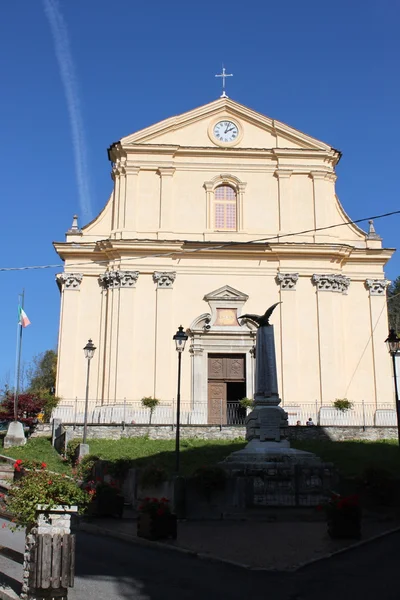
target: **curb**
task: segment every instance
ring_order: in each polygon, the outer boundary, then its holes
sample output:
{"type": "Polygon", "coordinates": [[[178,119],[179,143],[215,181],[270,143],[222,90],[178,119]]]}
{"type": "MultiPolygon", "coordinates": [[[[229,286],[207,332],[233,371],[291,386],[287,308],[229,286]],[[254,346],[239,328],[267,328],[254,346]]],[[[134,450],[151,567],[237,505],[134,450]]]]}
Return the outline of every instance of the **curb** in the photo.
{"type": "Polygon", "coordinates": [[[174,551],[189,556],[212,562],[219,562],[236,567],[250,570],[252,567],[249,565],[225,559],[209,554],[207,554],[161,542],[154,541],[136,537],[122,532],[118,532],[88,523],[80,523],[78,530],[96,535],[100,535],[148,547],[174,551]]]}
{"type": "Polygon", "coordinates": [[[272,567],[257,567],[223,558],[211,554],[207,554],[160,542],[135,537],[129,534],[108,529],[89,523],[80,523],[79,530],[96,535],[100,535],[147,547],[169,550],[211,562],[215,562],[251,571],[277,573],[295,573],[307,567],[366,545],[382,538],[400,531],[400,526],[360,541],[338,550],[285,569],[279,569],[272,567]]]}
{"type": "Polygon", "coordinates": [[[3,600],[19,600],[20,596],[15,593],[13,589],[5,586],[0,586],[0,599],[3,600]]]}
{"type": "Polygon", "coordinates": [[[359,541],[344,548],[342,548],[326,555],[301,563],[292,569],[287,570],[291,572],[296,572],[307,567],[323,561],[345,553],[351,550],[357,549],[375,541],[383,538],[392,534],[400,532],[400,526],[394,528],[378,534],[367,539],[359,541]]]}

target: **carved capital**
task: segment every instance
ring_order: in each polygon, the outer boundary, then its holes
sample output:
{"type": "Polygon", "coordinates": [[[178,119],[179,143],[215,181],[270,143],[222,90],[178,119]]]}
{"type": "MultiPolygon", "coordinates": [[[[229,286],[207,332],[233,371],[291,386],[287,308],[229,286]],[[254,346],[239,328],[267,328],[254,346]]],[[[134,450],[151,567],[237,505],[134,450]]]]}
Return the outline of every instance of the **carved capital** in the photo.
{"type": "Polygon", "coordinates": [[[56,276],[57,281],[63,284],[65,290],[79,290],[83,275],[79,273],[70,273],[64,272],[56,276]]]}
{"type": "Polygon", "coordinates": [[[164,288],[162,289],[172,289],[176,276],[176,272],[159,272],[157,271],[153,273],[153,279],[156,284],[158,289],[164,288]]]}
{"type": "Polygon", "coordinates": [[[99,283],[104,289],[129,288],[134,288],[137,280],[139,276],[139,271],[107,271],[99,276],[99,283]]]}
{"type": "Polygon", "coordinates": [[[369,291],[371,296],[380,296],[385,295],[386,289],[389,285],[391,281],[384,279],[367,279],[365,282],[365,286],[369,291]]]}
{"type": "Polygon", "coordinates": [[[276,276],[276,280],[279,285],[280,283],[281,289],[282,290],[295,290],[297,281],[298,281],[299,275],[298,273],[278,273],[276,276]]]}
{"type": "Polygon", "coordinates": [[[346,294],[349,287],[351,281],[350,278],[344,276],[339,274],[314,274],[312,277],[312,283],[316,286],[318,291],[328,291],[337,292],[341,293],[346,294]]]}

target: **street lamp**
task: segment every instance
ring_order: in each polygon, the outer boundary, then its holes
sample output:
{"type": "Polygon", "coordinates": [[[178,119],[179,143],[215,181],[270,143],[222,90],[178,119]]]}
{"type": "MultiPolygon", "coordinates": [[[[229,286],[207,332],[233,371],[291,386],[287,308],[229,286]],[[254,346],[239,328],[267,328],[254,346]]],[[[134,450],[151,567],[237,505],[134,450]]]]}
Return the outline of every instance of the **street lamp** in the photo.
{"type": "Polygon", "coordinates": [[[394,329],[390,329],[388,338],[385,341],[387,345],[390,354],[392,358],[395,393],[397,420],[399,447],[400,449],[400,412],[399,399],[397,378],[396,369],[396,355],[400,349],[400,339],[397,335],[394,329]]]}
{"type": "Polygon", "coordinates": [[[177,395],[177,407],[176,430],[176,445],[175,449],[176,455],[176,473],[179,474],[180,462],[180,394],[181,372],[181,357],[184,350],[185,346],[188,336],[184,331],[182,326],[179,326],[178,330],[173,337],[176,345],[176,350],[178,353],[178,372],[177,395]]]}
{"type": "Polygon", "coordinates": [[[96,348],[93,343],[91,339],[89,339],[85,347],[83,348],[85,357],[87,360],[87,372],[86,389],[85,406],[84,421],[83,440],[83,444],[86,444],[87,434],[87,427],[88,409],[89,387],[90,362],[94,355],[96,348]]]}

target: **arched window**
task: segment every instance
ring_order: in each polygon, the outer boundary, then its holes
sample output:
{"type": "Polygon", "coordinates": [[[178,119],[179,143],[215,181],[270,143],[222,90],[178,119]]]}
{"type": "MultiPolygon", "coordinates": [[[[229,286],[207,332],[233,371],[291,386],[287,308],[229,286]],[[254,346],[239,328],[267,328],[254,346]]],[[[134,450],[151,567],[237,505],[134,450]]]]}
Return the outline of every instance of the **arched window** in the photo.
{"type": "Polygon", "coordinates": [[[229,185],[224,184],[217,187],[214,192],[214,226],[216,230],[237,230],[237,195],[235,190],[229,185]]]}

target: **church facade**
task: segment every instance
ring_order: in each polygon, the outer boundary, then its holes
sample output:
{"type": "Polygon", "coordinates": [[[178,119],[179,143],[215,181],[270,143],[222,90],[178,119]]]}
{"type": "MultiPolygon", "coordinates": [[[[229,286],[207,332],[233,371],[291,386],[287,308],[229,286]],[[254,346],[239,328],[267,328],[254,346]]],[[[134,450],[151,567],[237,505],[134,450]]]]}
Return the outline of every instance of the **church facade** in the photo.
{"type": "Polygon", "coordinates": [[[335,168],[341,156],[339,151],[282,123],[262,115],[224,96],[214,102],[161,122],[123,138],[109,148],[114,189],[104,209],[95,220],[80,229],[75,220],[64,241],[54,245],[66,268],[57,277],[61,295],[57,392],[64,407],[85,399],[86,365],[82,348],[90,337],[97,348],[90,367],[89,396],[99,421],[111,420],[110,407],[130,407],[132,413],[145,395],[159,398],[162,406],[173,406],[176,398],[176,353],[172,337],[181,324],[190,336],[182,360],[182,408],[187,423],[234,422],[240,398],[253,396],[255,329],[251,322],[237,318],[244,313],[262,314],[274,302],[281,302],[273,314],[280,394],[284,407],[290,407],[294,416],[298,407],[316,405],[316,414],[341,397],[373,408],[373,418],[386,409],[394,409],[390,358],[383,342],[387,336],[386,286],[384,267],[394,250],[382,248],[382,241],[371,224],[367,233],[350,222],[335,193],[335,168]]]}

